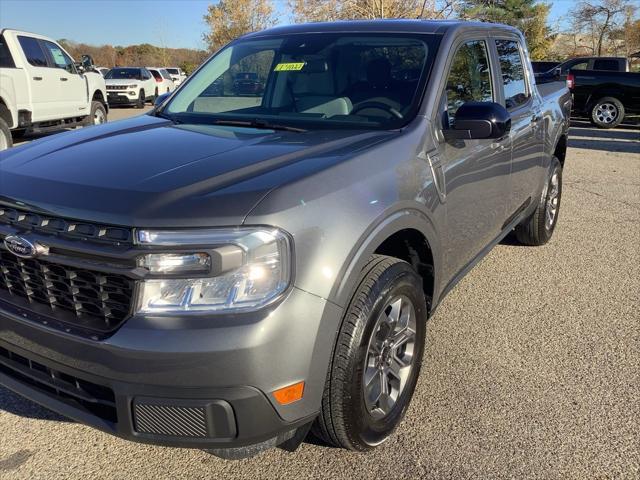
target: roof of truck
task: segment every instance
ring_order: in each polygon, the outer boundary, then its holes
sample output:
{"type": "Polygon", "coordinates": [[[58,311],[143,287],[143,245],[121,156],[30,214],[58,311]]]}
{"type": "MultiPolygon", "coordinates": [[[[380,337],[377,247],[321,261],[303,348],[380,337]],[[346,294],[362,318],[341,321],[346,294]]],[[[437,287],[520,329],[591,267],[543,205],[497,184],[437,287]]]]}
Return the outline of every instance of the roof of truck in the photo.
{"type": "Polygon", "coordinates": [[[483,29],[490,30],[500,29],[518,32],[515,28],[506,25],[484,22],[479,22],[452,20],[429,20],[407,19],[384,19],[382,20],[356,20],[299,24],[283,26],[279,26],[258,32],[248,34],[242,38],[287,34],[331,32],[367,32],[390,33],[420,33],[443,34],[452,30],[462,31],[483,29]]]}

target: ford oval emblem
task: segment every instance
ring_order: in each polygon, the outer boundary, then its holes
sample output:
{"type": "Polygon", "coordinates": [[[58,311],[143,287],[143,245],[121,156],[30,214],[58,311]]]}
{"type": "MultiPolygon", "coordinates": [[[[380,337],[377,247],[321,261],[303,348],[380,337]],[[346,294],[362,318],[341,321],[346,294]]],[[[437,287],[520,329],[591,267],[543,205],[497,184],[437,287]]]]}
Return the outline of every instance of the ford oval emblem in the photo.
{"type": "Polygon", "coordinates": [[[29,259],[36,257],[39,253],[38,249],[35,244],[26,239],[25,238],[13,235],[9,235],[4,240],[4,244],[7,250],[17,256],[22,258],[29,259]]]}

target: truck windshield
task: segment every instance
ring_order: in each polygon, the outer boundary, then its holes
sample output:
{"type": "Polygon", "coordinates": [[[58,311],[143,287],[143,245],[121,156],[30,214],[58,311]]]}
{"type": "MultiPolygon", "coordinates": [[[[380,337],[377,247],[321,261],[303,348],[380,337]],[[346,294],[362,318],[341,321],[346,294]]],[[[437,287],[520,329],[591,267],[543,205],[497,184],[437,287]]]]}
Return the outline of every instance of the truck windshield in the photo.
{"type": "Polygon", "coordinates": [[[256,38],[238,41],[223,49],[204,65],[178,92],[162,110],[163,115],[184,123],[214,123],[218,121],[258,121],[307,129],[320,128],[353,128],[392,129],[401,127],[415,117],[427,77],[440,37],[435,35],[314,33],[256,38]]]}
{"type": "Polygon", "coordinates": [[[142,75],[140,69],[126,68],[112,68],[105,76],[106,79],[140,79],[142,75]]]}

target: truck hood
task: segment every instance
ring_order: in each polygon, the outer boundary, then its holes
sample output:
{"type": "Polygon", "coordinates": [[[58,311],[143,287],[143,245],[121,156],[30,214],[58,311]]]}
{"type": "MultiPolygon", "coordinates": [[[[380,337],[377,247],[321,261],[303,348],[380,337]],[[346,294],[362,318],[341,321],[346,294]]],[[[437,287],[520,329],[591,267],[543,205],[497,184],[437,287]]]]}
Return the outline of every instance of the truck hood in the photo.
{"type": "Polygon", "coordinates": [[[148,115],[51,136],[0,153],[0,202],[36,209],[54,215],[126,226],[150,227],[239,225],[258,202],[272,189],[345,160],[357,152],[397,135],[391,132],[335,131],[318,131],[301,133],[206,125],[178,125],[166,120],[148,115]]]}

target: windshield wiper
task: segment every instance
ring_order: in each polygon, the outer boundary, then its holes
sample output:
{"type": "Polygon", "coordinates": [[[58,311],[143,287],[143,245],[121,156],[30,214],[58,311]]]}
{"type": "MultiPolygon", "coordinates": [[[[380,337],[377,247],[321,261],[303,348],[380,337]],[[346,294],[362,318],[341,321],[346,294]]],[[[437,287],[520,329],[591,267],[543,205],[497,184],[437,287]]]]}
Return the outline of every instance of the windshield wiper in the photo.
{"type": "Polygon", "coordinates": [[[250,128],[274,130],[289,131],[299,133],[303,133],[307,131],[306,129],[284,125],[271,123],[266,121],[257,119],[249,120],[230,120],[220,119],[213,122],[215,125],[230,126],[238,126],[250,128]]]}

